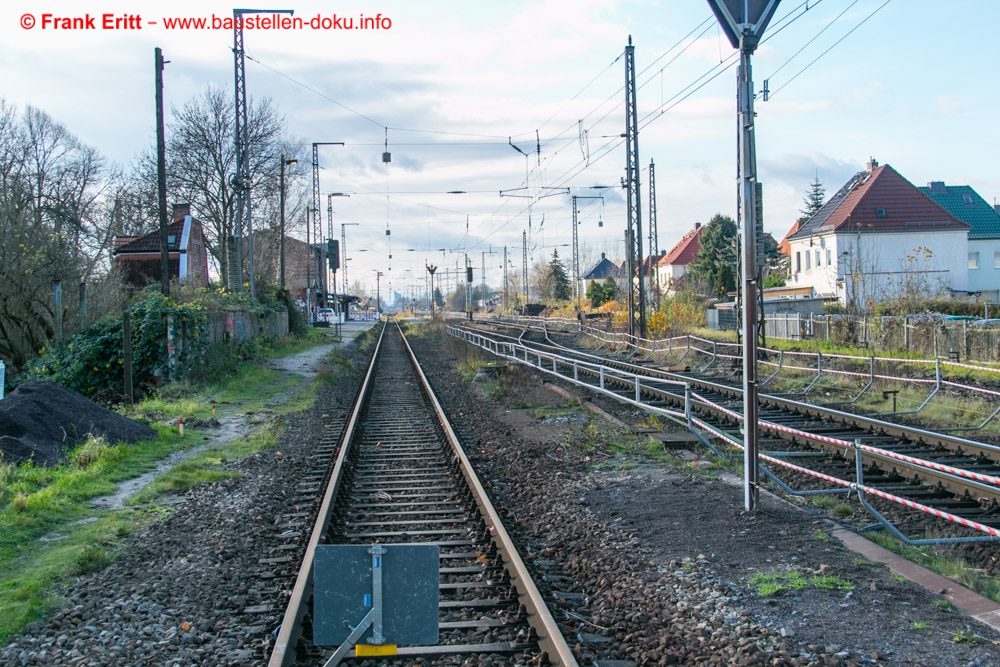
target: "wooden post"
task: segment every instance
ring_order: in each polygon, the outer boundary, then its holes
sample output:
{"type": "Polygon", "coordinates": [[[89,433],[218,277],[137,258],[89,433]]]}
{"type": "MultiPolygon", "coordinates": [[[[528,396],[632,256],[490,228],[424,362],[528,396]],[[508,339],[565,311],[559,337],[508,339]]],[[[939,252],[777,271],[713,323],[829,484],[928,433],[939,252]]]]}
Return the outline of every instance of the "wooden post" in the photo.
{"type": "Polygon", "coordinates": [[[131,323],[130,312],[126,309],[123,313],[123,346],[124,368],[124,385],[125,393],[130,404],[134,403],[132,366],[131,323]]]}

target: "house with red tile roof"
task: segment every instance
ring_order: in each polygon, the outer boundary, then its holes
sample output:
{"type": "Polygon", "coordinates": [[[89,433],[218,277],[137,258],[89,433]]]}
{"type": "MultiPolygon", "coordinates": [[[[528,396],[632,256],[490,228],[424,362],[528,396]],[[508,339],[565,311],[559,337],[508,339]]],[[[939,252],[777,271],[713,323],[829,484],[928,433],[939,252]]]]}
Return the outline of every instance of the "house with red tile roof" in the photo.
{"type": "Polygon", "coordinates": [[[690,231],[668,252],[659,258],[657,269],[657,278],[661,292],[665,297],[680,290],[683,286],[683,280],[689,265],[694,262],[700,248],[699,238],[703,230],[701,223],[695,223],[695,227],[690,231]]]}
{"type": "MultiPolygon", "coordinates": [[[[205,287],[208,283],[208,256],[202,224],[190,214],[190,203],[174,205],[172,219],[167,226],[168,264],[171,280],[175,280],[180,284],[195,287],[205,287]]],[[[141,236],[119,236],[114,239],[112,253],[112,265],[123,271],[126,283],[134,287],[141,288],[152,283],[159,283],[161,278],[161,243],[160,230],[141,236]]]]}
{"type": "Polygon", "coordinates": [[[855,175],[814,215],[787,238],[790,260],[788,287],[812,287],[813,296],[835,296],[843,304],[871,304],[915,291],[927,296],[946,295],[964,295],[968,293],[968,224],[956,218],[888,165],[879,166],[873,159],[867,169],[855,175]]]}

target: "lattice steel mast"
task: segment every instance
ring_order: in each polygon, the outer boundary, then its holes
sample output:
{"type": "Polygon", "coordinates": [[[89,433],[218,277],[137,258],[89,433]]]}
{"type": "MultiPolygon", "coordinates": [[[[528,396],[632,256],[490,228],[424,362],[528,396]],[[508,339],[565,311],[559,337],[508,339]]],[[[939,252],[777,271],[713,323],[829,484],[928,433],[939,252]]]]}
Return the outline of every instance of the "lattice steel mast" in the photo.
{"type": "Polygon", "coordinates": [[[646,331],[646,311],[644,281],[642,273],[643,257],[639,172],[638,133],[634,52],[631,35],[625,50],[626,80],[626,132],[626,181],[628,222],[626,241],[628,278],[630,282],[628,311],[629,321],[629,332],[632,336],[645,337],[646,331]]]}
{"type": "Polygon", "coordinates": [[[654,311],[659,308],[661,297],[657,271],[659,253],[655,183],[655,171],[654,162],[651,158],[649,168],[649,244],[650,264],[649,268],[650,288],[653,300],[652,304],[654,311]]]}
{"type": "Polygon", "coordinates": [[[234,9],[234,48],[235,112],[234,138],[236,158],[236,169],[232,184],[235,191],[235,216],[234,235],[231,243],[227,243],[226,251],[229,289],[233,287],[234,277],[239,290],[244,292],[244,237],[246,238],[247,272],[250,294],[255,298],[253,246],[251,214],[251,185],[249,159],[248,117],[243,29],[243,16],[247,14],[270,13],[285,13],[292,15],[294,10],[234,9]]]}

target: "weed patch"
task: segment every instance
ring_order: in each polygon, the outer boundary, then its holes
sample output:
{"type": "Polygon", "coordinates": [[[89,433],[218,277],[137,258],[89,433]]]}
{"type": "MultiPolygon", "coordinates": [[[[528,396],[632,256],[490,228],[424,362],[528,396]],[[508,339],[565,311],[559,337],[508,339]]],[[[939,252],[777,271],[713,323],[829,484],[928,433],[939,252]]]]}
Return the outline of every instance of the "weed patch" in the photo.
{"type": "Polygon", "coordinates": [[[852,591],[855,587],[852,583],[835,576],[827,576],[815,575],[805,576],[801,571],[793,571],[785,573],[773,573],[769,574],[761,573],[755,574],[748,582],[751,587],[755,588],[758,594],[763,597],[775,596],[786,591],[812,589],[852,591]]]}

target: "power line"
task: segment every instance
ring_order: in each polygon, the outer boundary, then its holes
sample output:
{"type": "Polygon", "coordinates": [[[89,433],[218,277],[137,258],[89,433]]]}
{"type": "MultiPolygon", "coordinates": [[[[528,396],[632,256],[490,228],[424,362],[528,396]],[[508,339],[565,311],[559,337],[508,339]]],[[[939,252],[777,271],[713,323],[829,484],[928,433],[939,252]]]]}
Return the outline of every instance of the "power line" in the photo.
{"type": "Polygon", "coordinates": [[[787,86],[799,76],[859,28],[892,1],[890,0],[885,0],[885,2],[873,11],[853,28],[804,67],[795,74],[787,81],[774,91],[770,91],[769,98],[787,86]]]}

